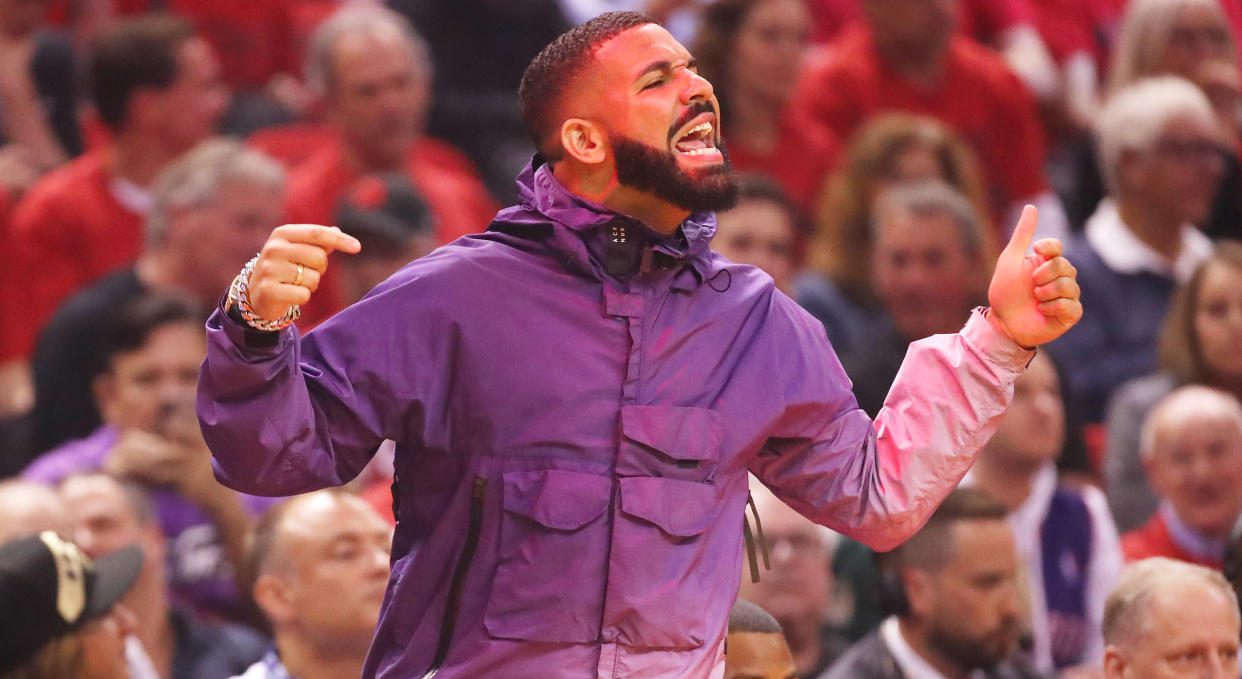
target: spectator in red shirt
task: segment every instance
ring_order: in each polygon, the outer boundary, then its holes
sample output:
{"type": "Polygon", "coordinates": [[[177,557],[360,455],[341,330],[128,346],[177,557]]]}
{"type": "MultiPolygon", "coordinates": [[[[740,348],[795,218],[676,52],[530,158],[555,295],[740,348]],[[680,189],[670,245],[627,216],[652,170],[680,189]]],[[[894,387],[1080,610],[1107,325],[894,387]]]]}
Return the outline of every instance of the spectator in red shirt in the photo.
{"type": "Polygon", "coordinates": [[[1161,499],[1159,509],[1146,524],[1121,536],[1126,559],[1132,561],[1154,556],[1163,556],[1217,568],[1221,567],[1225,541],[1242,509],[1242,405],[1230,394],[1204,386],[1190,385],[1179,389],[1164,399],[1154,408],[1144,425],[1140,452],[1150,483],[1161,499]]]}
{"type": "Polygon", "coordinates": [[[992,213],[1003,216],[1003,222],[1026,202],[1040,207],[1041,228],[1051,236],[1064,231],[1063,212],[1044,179],[1045,141],[1034,99],[1021,80],[1008,69],[1000,57],[956,32],[957,1],[911,2],[904,0],[864,0],[865,23],[854,27],[825,59],[808,67],[795,102],[819,123],[845,141],[872,116],[887,111],[902,111],[935,117],[960,134],[977,153],[988,177],[993,177],[992,213]]]}
{"type": "Polygon", "coordinates": [[[706,8],[694,50],[701,75],[712,82],[722,110],[731,124],[722,130],[730,158],[737,171],[767,174],[781,184],[805,214],[811,214],[821,186],[836,156],[836,142],[824,129],[797,117],[797,112],[787,105],[798,77],[808,42],[810,17],[804,0],[721,0],[706,8]]]}
{"type": "Polygon", "coordinates": [[[16,206],[10,227],[7,281],[12,282],[0,291],[0,318],[7,319],[0,333],[0,364],[25,360],[32,350],[36,334],[61,301],[76,290],[135,259],[143,247],[143,218],[151,201],[146,189],[163,166],[211,133],[227,102],[227,92],[220,82],[218,64],[208,44],[194,34],[188,22],[168,16],[154,15],[118,23],[101,34],[91,49],[89,76],[94,107],[112,135],[107,146],[89,153],[45,176],[16,206]]]}
{"type": "MultiPolygon", "coordinates": [[[[431,68],[425,43],[401,16],[382,8],[355,8],[340,11],[323,23],[312,37],[308,58],[308,82],[321,94],[328,121],[335,130],[337,139],[292,171],[286,196],[286,221],[293,223],[332,224],[338,204],[350,185],[368,173],[405,172],[428,203],[437,220],[437,240],[443,244],[466,234],[485,230],[498,209],[467,160],[453,147],[422,135],[430,100],[431,68]]],[[[330,273],[312,303],[335,309],[342,303],[338,280],[330,273]]]]}

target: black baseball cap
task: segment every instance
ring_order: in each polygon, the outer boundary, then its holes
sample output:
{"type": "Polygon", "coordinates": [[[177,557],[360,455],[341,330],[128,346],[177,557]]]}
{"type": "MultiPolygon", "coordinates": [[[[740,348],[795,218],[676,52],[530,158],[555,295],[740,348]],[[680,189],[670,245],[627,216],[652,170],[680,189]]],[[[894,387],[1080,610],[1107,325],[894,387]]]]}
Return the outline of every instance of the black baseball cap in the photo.
{"type": "Polygon", "coordinates": [[[10,541],[0,547],[0,674],[16,668],[39,652],[49,641],[79,629],[88,622],[107,613],[135,582],[142,568],[143,556],[141,549],[135,546],[125,548],[94,561],[85,556],[73,543],[63,540],[54,532],[46,531],[38,535],[10,541]]]}
{"type": "Polygon", "coordinates": [[[359,239],[363,244],[364,255],[369,243],[391,247],[400,247],[416,236],[433,234],[435,226],[435,219],[429,207],[407,176],[399,173],[380,173],[365,176],[352,184],[338,206],[336,224],[343,231],[359,239]]]}

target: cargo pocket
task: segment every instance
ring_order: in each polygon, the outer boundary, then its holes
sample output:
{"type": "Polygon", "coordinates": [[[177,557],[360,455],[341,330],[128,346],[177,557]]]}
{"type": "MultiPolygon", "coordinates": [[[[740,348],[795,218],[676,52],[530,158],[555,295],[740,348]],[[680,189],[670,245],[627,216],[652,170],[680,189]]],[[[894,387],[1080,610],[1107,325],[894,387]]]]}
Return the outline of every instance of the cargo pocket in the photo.
{"type": "Polygon", "coordinates": [[[497,638],[564,643],[586,643],[598,640],[602,612],[609,534],[602,518],[611,500],[612,480],[604,476],[560,470],[543,470],[503,474],[503,517],[499,560],[484,623],[489,633],[497,638]]]}
{"type": "Polygon", "coordinates": [[[628,646],[644,648],[687,649],[700,647],[720,630],[706,630],[704,608],[716,597],[736,594],[713,591],[722,580],[718,569],[732,568],[733,564],[712,563],[709,559],[705,531],[715,522],[718,511],[715,486],[697,482],[655,477],[630,477],[620,479],[620,511],[614,527],[614,541],[609,574],[609,636],[628,646]]]}
{"type": "Polygon", "coordinates": [[[618,476],[651,476],[709,483],[714,481],[722,435],[722,427],[717,412],[706,408],[658,406],[624,406],[621,412],[622,441],[617,466],[618,476]]]}

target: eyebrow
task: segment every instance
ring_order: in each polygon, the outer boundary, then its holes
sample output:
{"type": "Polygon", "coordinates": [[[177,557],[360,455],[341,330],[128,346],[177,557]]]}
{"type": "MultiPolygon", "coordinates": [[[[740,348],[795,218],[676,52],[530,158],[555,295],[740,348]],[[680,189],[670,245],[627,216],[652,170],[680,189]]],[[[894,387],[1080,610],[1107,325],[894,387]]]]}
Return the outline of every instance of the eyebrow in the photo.
{"type": "MultiPolygon", "coordinates": [[[[640,79],[650,73],[660,71],[666,72],[673,70],[675,64],[671,61],[665,60],[653,62],[647,66],[636,76],[635,80],[640,79]]],[[[686,68],[691,69],[697,68],[697,60],[692,58],[686,61],[686,68]]]]}

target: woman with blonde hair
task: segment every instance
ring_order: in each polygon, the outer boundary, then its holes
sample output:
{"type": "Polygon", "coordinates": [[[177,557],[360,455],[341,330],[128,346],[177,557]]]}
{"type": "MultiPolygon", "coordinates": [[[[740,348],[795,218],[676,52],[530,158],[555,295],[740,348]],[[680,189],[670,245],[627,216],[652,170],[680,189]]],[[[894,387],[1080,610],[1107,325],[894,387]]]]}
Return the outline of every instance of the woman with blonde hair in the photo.
{"type": "MultiPolygon", "coordinates": [[[[868,333],[879,317],[870,285],[871,216],[874,203],[884,190],[894,185],[928,179],[941,179],[967,197],[984,223],[992,223],[987,207],[988,197],[976,157],[960,138],[934,119],[901,113],[879,115],[860,129],[847,147],[842,165],[826,182],[814,220],[814,229],[806,253],[807,271],[796,281],[797,300],[824,324],[838,353],[868,333]]],[[[987,256],[995,251],[996,235],[990,230],[982,252],[987,256]]]]}

